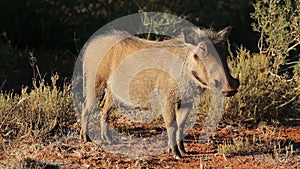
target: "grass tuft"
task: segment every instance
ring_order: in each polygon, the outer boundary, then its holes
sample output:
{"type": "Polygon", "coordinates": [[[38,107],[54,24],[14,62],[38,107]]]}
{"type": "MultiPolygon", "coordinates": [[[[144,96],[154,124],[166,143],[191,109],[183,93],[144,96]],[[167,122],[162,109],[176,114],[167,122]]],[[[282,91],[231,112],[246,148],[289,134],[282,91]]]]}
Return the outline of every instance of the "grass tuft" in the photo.
{"type": "Polygon", "coordinates": [[[26,87],[22,88],[20,95],[12,93],[0,93],[0,131],[2,136],[7,139],[20,139],[30,137],[38,138],[42,138],[48,135],[53,130],[57,127],[69,124],[76,122],[76,117],[73,108],[72,96],[71,91],[71,84],[64,84],[61,89],[58,88],[56,83],[60,77],[56,74],[51,77],[51,83],[47,84],[44,80],[39,81],[33,80],[33,88],[34,89],[30,90],[26,87]]]}

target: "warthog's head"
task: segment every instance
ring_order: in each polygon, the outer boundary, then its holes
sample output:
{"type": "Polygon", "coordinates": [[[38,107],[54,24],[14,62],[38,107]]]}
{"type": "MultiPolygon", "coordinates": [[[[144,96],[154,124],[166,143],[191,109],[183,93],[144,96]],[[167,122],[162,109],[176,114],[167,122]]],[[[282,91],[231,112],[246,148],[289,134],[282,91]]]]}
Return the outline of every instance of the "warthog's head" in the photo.
{"type": "Polygon", "coordinates": [[[232,27],[228,27],[218,32],[215,32],[210,30],[190,29],[183,29],[183,37],[184,41],[189,48],[192,49],[187,58],[187,63],[190,70],[192,74],[194,80],[202,87],[220,91],[224,95],[228,97],[236,94],[238,90],[239,84],[239,80],[232,77],[232,76],[228,67],[227,58],[229,54],[226,43],[232,27]]]}

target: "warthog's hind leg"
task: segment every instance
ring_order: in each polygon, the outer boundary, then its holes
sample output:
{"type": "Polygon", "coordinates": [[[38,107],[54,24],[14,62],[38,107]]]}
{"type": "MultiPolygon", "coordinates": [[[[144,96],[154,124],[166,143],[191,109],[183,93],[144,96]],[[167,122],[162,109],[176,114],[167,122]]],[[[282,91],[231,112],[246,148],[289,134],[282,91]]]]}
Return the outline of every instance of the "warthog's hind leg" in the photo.
{"type": "Polygon", "coordinates": [[[89,118],[88,105],[87,107],[86,103],[85,101],[82,105],[82,109],[81,120],[80,122],[81,124],[80,137],[83,142],[87,142],[91,141],[90,137],[88,135],[88,124],[89,118]]]}
{"type": "Polygon", "coordinates": [[[113,143],[113,139],[112,138],[109,130],[108,119],[108,113],[111,111],[113,102],[111,95],[109,92],[106,92],[104,97],[103,100],[103,107],[101,112],[100,110],[101,117],[100,121],[101,133],[101,138],[104,139],[108,140],[109,143],[113,143]]]}

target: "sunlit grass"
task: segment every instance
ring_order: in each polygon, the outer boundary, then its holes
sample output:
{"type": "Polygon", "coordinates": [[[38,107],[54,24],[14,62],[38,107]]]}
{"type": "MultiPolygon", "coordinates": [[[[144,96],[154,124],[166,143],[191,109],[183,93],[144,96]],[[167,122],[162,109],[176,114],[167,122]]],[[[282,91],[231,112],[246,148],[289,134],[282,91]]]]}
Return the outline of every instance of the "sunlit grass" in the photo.
{"type": "Polygon", "coordinates": [[[45,136],[51,132],[55,127],[76,122],[75,113],[73,109],[72,95],[70,89],[71,88],[70,84],[65,83],[61,89],[57,87],[56,83],[59,78],[58,74],[51,77],[51,83],[47,84],[44,80],[38,81],[33,80],[33,89],[30,90],[26,87],[24,87],[19,95],[11,92],[7,93],[0,93],[0,118],[1,124],[0,129],[1,133],[5,133],[4,136],[6,138],[13,139],[17,139],[29,137],[41,138],[45,136]]]}

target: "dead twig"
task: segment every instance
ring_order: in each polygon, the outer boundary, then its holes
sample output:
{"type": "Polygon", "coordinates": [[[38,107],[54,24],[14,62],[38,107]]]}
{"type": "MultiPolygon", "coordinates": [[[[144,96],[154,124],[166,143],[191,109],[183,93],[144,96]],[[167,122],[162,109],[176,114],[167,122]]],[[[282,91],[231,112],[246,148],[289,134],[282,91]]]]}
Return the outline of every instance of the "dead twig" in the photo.
{"type": "Polygon", "coordinates": [[[7,79],[5,79],[2,83],[0,87],[0,89],[1,91],[7,81],[7,79]]]}

